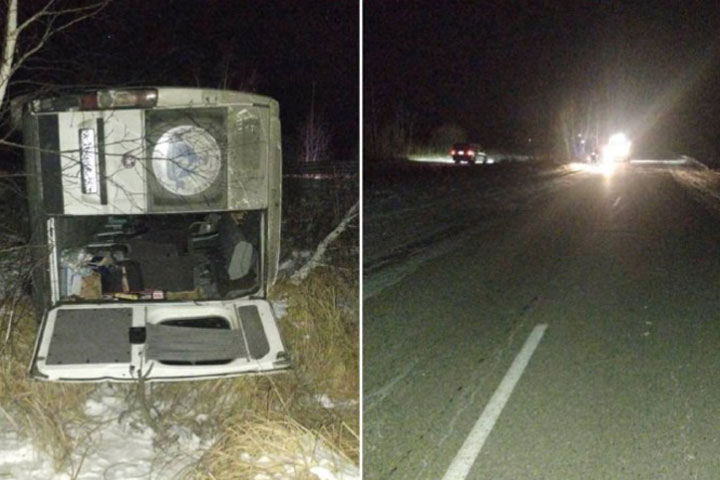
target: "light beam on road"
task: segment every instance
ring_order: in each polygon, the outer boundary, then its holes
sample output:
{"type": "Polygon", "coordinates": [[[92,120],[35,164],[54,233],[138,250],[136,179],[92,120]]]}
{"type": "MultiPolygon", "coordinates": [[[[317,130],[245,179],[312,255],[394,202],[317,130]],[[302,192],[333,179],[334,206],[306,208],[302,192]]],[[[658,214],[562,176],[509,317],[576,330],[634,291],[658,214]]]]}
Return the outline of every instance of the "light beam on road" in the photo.
{"type": "Polygon", "coordinates": [[[451,157],[447,155],[409,155],[408,158],[409,160],[417,162],[432,163],[446,163],[453,164],[455,163],[451,157]]]}

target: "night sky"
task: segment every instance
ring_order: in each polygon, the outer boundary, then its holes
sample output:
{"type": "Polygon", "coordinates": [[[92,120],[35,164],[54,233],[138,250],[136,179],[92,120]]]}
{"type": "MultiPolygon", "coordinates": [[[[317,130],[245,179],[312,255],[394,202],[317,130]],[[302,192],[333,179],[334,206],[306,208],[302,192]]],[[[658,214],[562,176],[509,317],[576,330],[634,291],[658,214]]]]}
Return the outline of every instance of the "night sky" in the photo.
{"type": "MultiPolygon", "coordinates": [[[[291,1],[191,0],[115,0],[100,14],[54,37],[26,69],[18,73],[11,95],[48,87],[55,89],[62,86],[139,85],[225,87],[252,91],[278,99],[281,109],[286,161],[292,160],[299,129],[310,108],[314,84],[316,110],[324,117],[333,139],[334,158],[348,160],[358,152],[359,94],[359,4],[351,0],[291,1]]],[[[44,1],[29,0],[21,3],[21,20],[44,1]]],[[[35,32],[28,32],[25,40],[30,40],[35,32]]]]}
{"type": "Polygon", "coordinates": [[[412,117],[414,136],[424,141],[439,125],[455,123],[467,131],[469,139],[493,147],[519,148],[530,138],[549,150],[557,141],[557,118],[568,105],[594,105],[595,111],[602,111],[603,129],[627,131],[635,141],[636,150],[687,153],[712,163],[720,161],[720,57],[717,50],[720,39],[720,6],[715,2],[681,1],[619,1],[535,2],[499,1],[415,2],[370,0],[364,7],[364,82],[365,98],[366,126],[370,120],[382,125],[400,108],[412,117]]]}

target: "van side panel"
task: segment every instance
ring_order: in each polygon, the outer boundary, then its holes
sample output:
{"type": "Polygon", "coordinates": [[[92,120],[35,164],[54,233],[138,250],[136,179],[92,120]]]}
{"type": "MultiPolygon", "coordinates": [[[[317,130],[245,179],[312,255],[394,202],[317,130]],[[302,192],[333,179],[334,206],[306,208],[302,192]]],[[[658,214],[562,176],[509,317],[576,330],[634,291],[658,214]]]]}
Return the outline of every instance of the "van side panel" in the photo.
{"type": "Polygon", "coordinates": [[[270,143],[268,169],[268,202],[266,227],[267,225],[267,242],[266,265],[267,285],[272,285],[276,279],[280,252],[281,218],[282,190],[282,159],[281,136],[281,126],[279,118],[273,115],[270,122],[270,143]]]}

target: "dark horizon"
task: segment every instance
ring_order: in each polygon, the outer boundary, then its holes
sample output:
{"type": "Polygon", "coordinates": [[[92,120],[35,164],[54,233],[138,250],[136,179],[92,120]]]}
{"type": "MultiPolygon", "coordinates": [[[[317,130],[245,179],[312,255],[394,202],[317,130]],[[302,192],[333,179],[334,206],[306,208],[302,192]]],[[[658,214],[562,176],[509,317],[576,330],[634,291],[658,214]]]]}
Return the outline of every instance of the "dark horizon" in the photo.
{"type": "MultiPolygon", "coordinates": [[[[356,2],[327,0],[305,4],[289,1],[254,3],[214,0],[202,2],[188,2],[173,0],[155,2],[131,1],[112,2],[101,13],[55,36],[15,77],[16,83],[9,96],[51,89],[104,85],[195,86],[244,90],[275,98],[280,104],[286,162],[294,160],[298,131],[309,113],[314,95],[315,112],[320,114],[332,138],[331,148],[333,160],[351,160],[358,150],[359,96],[359,40],[358,7],[356,2]]],[[[34,7],[25,5],[29,13],[34,7]]]]}
{"type": "Polygon", "coordinates": [[[468,139],[494,147],[516,148],[531,138],[548,148],[557,143],[556,132],[560,110],[590,108],[600,113],[603,130],[625,129],[634,138],[637,149],[670,150],[704,156],[716,161],[720,151],[720,142],[714,138],[714,128],[720,125],[720,93],[713,87],[720,78],[717,33],[720,29],[720,13],[715,6],[699,2],[602,2],[511,2],[447,3],[437,8],[426,2],[412,4],[374,1],[366,2],[364,22],[365,121],[387,122],[396,108],[404,109],[414,122],[415,140],[426,141],[440,125],[456,124],[466,130],[468,139]]]}

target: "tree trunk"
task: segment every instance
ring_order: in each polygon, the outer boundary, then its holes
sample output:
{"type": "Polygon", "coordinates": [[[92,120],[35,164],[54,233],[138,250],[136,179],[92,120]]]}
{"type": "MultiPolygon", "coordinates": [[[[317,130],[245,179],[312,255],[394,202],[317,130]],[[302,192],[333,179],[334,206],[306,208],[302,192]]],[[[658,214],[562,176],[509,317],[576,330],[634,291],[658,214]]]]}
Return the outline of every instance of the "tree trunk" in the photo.
{"type": "Polygon", "coordinates": [[[0,65],[0,105],[3,104],[12,70],[15,49],[17,41],[17,0],[9,0],[8,7],[2,62],[0,65]]]}

